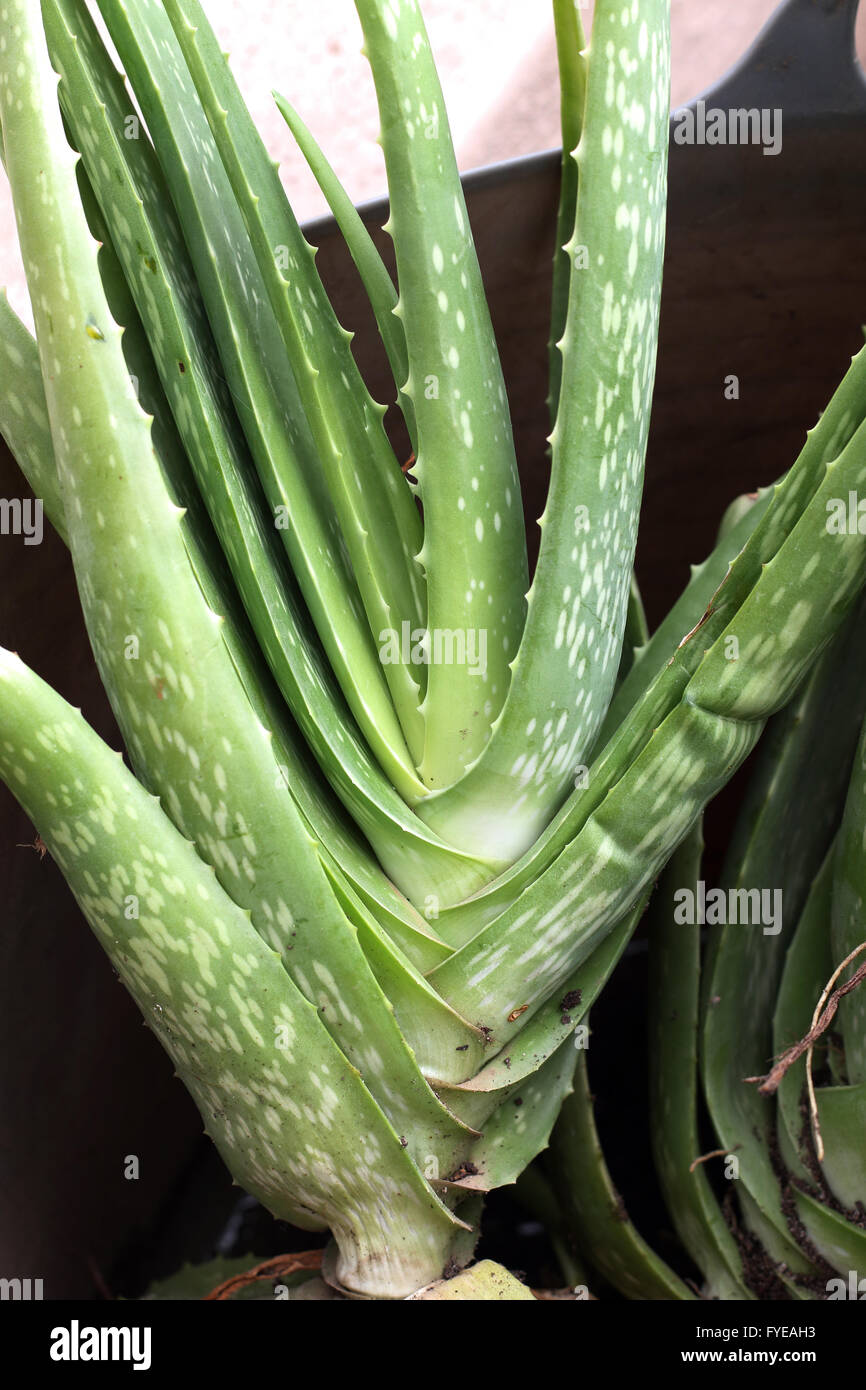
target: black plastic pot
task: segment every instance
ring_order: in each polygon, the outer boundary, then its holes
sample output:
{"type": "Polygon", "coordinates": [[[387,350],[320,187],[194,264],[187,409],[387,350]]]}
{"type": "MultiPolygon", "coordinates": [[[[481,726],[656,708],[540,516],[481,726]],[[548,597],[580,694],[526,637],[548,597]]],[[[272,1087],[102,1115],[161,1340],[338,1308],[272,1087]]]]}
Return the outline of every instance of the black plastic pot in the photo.
{"type": "MultiPolygon", "coordinates": [[[[722,509],[735,494],[770,482],[789,465],[861,341],[866,310],[866,90],[854,57],[855,0],[788,0],[737,69],[706,98],[709,107],[781,108],[784,146],[776,157],[754,147],[671,145],[668,246],[659,366],[637,569],[651,618],[660,617],[709,546],[722,509]],[[726,398],[726,378],[738,377],[739,399],[726,398]]],[[[198,1114],[92,938],[52,861],[25,847],[35,834],[8,794],[0,793],[0,863],[4,904],[0,949],[0,1277],[42,1278],[45,1297],[89,1296],[94,1290],[94,1269],[108,1270],[122,1250],[180,1222],[200,1235],[220,1220],[228,1191],[216,1158],[204,1158],[198,1114]],[[124,1177],[128,1155],[139,1156],[139,1179],[124,1177]]],[[[468,201],[508,382],[532,542],[546,487],[546,349],[550,274],[559,174],[558,151],[467,175],[468,201]]],[[[88,652],[68,556],[48,529],[38,549],[14,537],[0,537],[0,637],[76,705],[116,747],[120,742],[88,652]]],[[[357,330],[356,348],[375,393],[388,396],[386,365],[354,271],[331,221],[309,228],[321,249],[318,264],[346,325],[357,330]]],[[[0,494],[21,497],[24,484],[6,455],[0,461],[0,494]]],[[[385,220],[383,203],[362,210],[371,225],[385,220]]]]}

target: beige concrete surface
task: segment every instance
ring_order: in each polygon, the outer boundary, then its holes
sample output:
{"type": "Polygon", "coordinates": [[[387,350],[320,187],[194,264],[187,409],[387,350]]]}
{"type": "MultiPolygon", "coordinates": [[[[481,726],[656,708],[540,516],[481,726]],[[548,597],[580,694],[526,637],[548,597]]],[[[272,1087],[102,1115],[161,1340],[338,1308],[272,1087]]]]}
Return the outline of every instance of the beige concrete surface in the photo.
{"type": "MultiPolygon", "coordinates": [[[[257,5],[237,0],[203,0],[224,47],[231,53],[236,75],[270,151],[281,163],[281,173],[298,215],[303,221],[325,211],[324,202],[272,101],[274,87],[290,99],[311,128],[356,202],[382,194],[385,183],[371,75],[360,50],[360,30],[352,0],[275,0],[257,5]]],[[[421,0],[439,66],[459,162],[464,169],[558,145],[558,101],[550,0],[421,0]]],[[[776,7],[777,0],[672,0],[672,101],[675,106],[704,91],[736,61],[776,7]]],[[[29,319],[29,306],[18,256],[8,188],[0,183],[0,284],[7,283],[13,305],[29,319]]],[[[861,51],[866,51],[866,7],[861,6],[861,51]]],[[[587,29],[591,20],[592,0],[584,5],[587,29]]]]}

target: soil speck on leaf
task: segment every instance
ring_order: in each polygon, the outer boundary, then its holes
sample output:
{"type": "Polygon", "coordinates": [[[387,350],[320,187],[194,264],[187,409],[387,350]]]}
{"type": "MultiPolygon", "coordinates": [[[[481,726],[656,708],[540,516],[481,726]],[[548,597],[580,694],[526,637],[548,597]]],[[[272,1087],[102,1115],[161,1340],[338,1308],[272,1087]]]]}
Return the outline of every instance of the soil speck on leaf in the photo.
{"type": "Polygon", "coordinates": [[[477,1175],[479,1171],[478,1167],[468,1160],[459,1165],[445,1180],[449,1182],[459,1182],[468,1177],[477,1175]]]}

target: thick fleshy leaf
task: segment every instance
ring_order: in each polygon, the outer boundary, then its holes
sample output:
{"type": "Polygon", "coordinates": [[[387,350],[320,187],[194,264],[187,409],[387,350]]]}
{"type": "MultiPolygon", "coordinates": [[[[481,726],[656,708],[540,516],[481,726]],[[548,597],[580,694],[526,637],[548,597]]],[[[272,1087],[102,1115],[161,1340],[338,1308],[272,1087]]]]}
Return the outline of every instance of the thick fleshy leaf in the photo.
{"type": "MultiPolygon", "coordinates": [[[[84,914],[199,1107],[208,1131],[237,1179],[278,1217],[307,1229],[332,1228],[340,1247],[341,1280],[348,1285],[407,1292],[440,1273],[456,1224],[414,1166],[406,1148],[328,1032],[319,1013],[291,981],[282,964],[164,812],[81,717],[12,654],[0,651],[0,774],[14,791],[73,889],[84,914]]],[[[34,37],[38,6],[10,0],[10,7],[34,37]]],[[[0,94],[8,93],[8,74],[0,58],[0,94]]]]}
{"type": "Polygon", "coordinates": [[[309,130],[295,110],[286,99],[275,93],[275,101],[311,170],[339,227],[365,288],[390,365],[403,415],[414,451],[417,443],[414,410],[403,389],[409,374],[406,340],[401,321],[397,314],[398,294],[390,275],[362,218],[309,130]]]}
{"type": "Polygon", "coordinates": [[[10,305],[5,290],[0,293],[0,372],[4,385],[0,400],[0,431],[37,499],[41,501],[46,515],[62,538],[66,540],[66,526],[62,495],[55,464],[36,342],[10,305]]]}
{"type": "MultiPolygon", "coordinates": [[[[800,646],[815,651],[829,639],[858,584],[858,568],[862,562],[862,537],[831,535],[827,527],[828,507],[856,486],[866,460],[866,429],[862,424],[866,387],[866,348],[858,354],[793,467],[773,491],[772,499],[739,553],[724,562],[728,571],[702,616],[678,639],[670,627],[651,646],[653,667],[658,661],[658,671],[643,689],[640,676],[629,674],[623,686],[621,721],[588,767],[579,769],[575,790],[553,821],[522,859],[479,893],[443,913],[437,926],[445,939],[460,945],[514,904],[525,889],[535,884],[575,839],[618,782],[656,736],[660,726],[684,696],[691,677],[702,667],[707,673],[707,699],[711,708],[716,675],[739,663],[727,660],[725,653],[739,651],[749,632],[732,623],[749,595],[760,586],[763,608],[772,609],[777,582],[769,563],[788,545],[785,572],[778,575],[778,588],[786,586],[785,602],[796,611],[800,646]],[[803,606],[813,599],[809,620],[804,622],[803,606]],[[716,648],[712,664],[706,661],[713,643],[716,648]],[[821,626],[824,614],[829,615],[826,631],[821,626]]],[[[746,665],[765,688],[770,713],[786,701],[785,691],[774,684],[773,665],[765,666],[760,648],[746,665]]],[[[786,661],[778,636],[784,626],[778,605],[770,621],[762,613],[752,640],[758,643],[767,631],[777,633],[772,642],[777,658],[786,661]]],[[[722,555],[739,532],[735,529],[722,543],[722,555]]]]}
{"type": "Polygon", "coordinates": [[[427,625],[432,635],[456,634],[486,653],[484,662],[430,662],[424,706],[425,752],[420,773],[432,789],[454,782],[483,749],[509,687],[509,668],[523,628],[528,581],[521,497],[506,393],[439,82],[417,0],[356,0],[376,88],[390,197],[389,231],[394,241],[400,297],[398,311],[405,332],[409,369],[405,391],[416,413],[417,457],[412,469],[424,511],[424,543],[420,556],[427,578],[427,625]]]}
{"type": "MultiPolygon", "coordinates": [[[[757,889],[766,893],[775,916],[772,924],[744,926],[736,922],[713,928],[706,972],[702,1067],[706,1098],[720,1146],[737,1155],[741,1187],[747,1190],[765,1222],[773,1227],[786,1264],[795,1270],[806,1268],[781,1207],[781,1194],[774,1159],[775,1104],[744,1079],[767,1072],[772,1051],[771,1021],[785,953],[838,821],[855,743],[866,703],[866,650],[853,640],[865,608],[861,601],[799,695],[767,730],[758,765],[731,842],[721,882],[723,892],[757,889]]],[[[780,606],[773,621],[785,628],[780,606]]],[[[766,1227],[757,1233],[766,1241],[766,1227]]],[[[724,699],[722,684],[716,691],[724,699]]]]}
{"type": "Polygon", "coordinates": [[[625,1206],[610,1177],[595,1125],[585,1052],[580,1052],[576,1068],[573,1095],[564,1103],[552,1142],[558,1189],[567,1223],[574,1228],[579,1247],[586,1251],[594,1265],[619,1292],[634,1300],[694,1301],[695,1294],[646,1243],[628,1217],[625,1206]]]}
{"type": "Polygon", "coordinates": [[[624,8],[620,0],[597,0],[593,21],[584,122],[575,158],[579,172],[575,230],[567,249],[572,262],[567,320],[562,340],[562,382],[552,444],[551,477],[525,625],[502,712],[479,759],[454,787],[426,800],[418,813],[447,839],[466,846],[492,845],[502,859],[513,860],[526,851],[562,803],[596,736],[613,690],[620,660],[634,554],[654,377],[665,231],[669,91],[668,0],[649,0],[624,8]]]}
{"type": "Polygon", "coordinates": [[[706,1296],[728,1300],[754,1298],[744,1283],[743,1260],[702,1164],[694,1163],[701,1155],[698,1115],[698,1037],[700,982],[700,928],[696,923],[684,924],[675,919],[676,895],[683,889],[697,894],[704,837],[696,827],[671,858],[655,892],[649,912],[649,1027],[650,1131],[656,1170],[671,1220],[683,1244],[707,1281],[706,1296]]]}
{"type": "Polygon", "coordinates": [[[51,55],[62,76],[61,100],[86,163],[154,351],[156,363],[194,471],[259,640],[277,680],[326,769],[334,762],[333,748],[348,725],[347,751],[357,759],[360,741],[313,633],[253,470],[221,371],[193,272],[158,164],[145,132],[137,128],[137,139],[128,138],[131,100],[105,51],[84,5],[77,0],[46,0],[44,12],[51,55]]]}
{"type": "Polygon", "coordinates": [[[549,407],[552,427],[555,423],[558,409],[562,374],[562,358],[560,344],[566,325],[572,269],[572,258],[567,248],[575,229],[579,173],[575,155],[582,133],[585,109],[587,76],[586,42],[579,8],[574,0],[552,0],[560,85],[560,116],[562,151],[560,193],[557,217],[551,305],[551,330],[549,346],[549,407]]]}

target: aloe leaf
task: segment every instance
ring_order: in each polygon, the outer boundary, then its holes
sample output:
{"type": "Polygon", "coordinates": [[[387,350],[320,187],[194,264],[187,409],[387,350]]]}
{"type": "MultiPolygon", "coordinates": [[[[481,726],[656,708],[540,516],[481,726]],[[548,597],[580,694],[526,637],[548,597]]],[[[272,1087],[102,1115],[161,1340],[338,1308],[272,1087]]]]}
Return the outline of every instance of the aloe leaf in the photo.
{"type": "Polygon", "coordinates": [[[244,224],[169,19],[157,0],[103,0],[101,9],[147,123],[180,222],[232,395],[274,520],[326,653],[353,713],[406,799],[417,799],[424,791],[414,772],[352,574],[293,373],[244,224]]]}
{"type": "MultiPolygon", "coordinates": [[[[303,758],[293,756],[284,769],[284,785],[294,797],[333,874],[346,876],[385,929],[424,973],[451,955],[451,948],[439,941],[426,921],[384,875],[354,827],[332,803],[303,758]]],[[[47,514],[58,533],[67,540],[66,523],[56,466],[36,342],[15,315],[16,331],[11,346],[23,356],[14,362],[20,393],[28,400],[28,416],[32,417],[20,449],[39,447],[38,473],[31,470],[28,481],[39,483],[44,496],[47,514]]],[[[127,326],[122,343],[129,367],[131,349],[135,346],[134,366],[139,385],[139,395],[151,411],[159,407],[160,389],[152,367],[145,364],[146,349],[127,326]]],[[[99,254],[99,268],[108,296],[115,299],[125,286],[120,269],[109,264],[107,244],[99,254]]],[[[406,826],[397,828],[398,841],[412,842],[408,820],[406,826]]],[[[234,648],[233,660],[240,670],[246,660],[239,646],[234,648]]],[[[288,752],[292,746],[290,730],[281,726],[284,746],[288,752]]],[[[215,592],[210,601],[218,607],[229,597],[224,588],[218,599],[215,592]]],[[[207,577],[199,571],[198,580],[208,596],[211,590],[207,577]]],[[[232,614],[232,623],[239,632],[244,626],[238,611],[232,614]]],[[[162,447],[167,448],[170,430],[164,420],[162,447]]],[[[0,321],[5,322],[4,301],[0,300],[0,321]]],[[[417,875],[418,858],[413,854],[413,866],[417,875]]],[[[444,857],[450,853],[442,845],[440,852],[444,857]]],[[[277,718],[272,707],[266,717],[277,718]]]]}
{"type": "Polygon", "coordinates": [[[30,277],[40,355],[80,597],[101,677],[127,744],[149,787],[164,794],[166,810],[202,855],[269,945],[280,948],[289,971],[414,1151],[428,1152],[431,1128],[447,1153],[460,1130],[425,1083],[358,943],[357,934],[340,909],[311,839],[290,796],[275,796],[287,756],[257,715],[255,687],[247,688],[222,632],[227,622],[208,603],[198,577],[208,570],[153,449],[150,421],[138,403],[97,269],[97,253],[78,201],[74,155],[63,136],[54,75],[48,62],[36,4],[25,7],[28,30],[36,29],[23,77],[15,68],[15,99],[10,99],[9,57],[0,61],[2,124],[23,257],[30,277]],[[52,276],[42,276],[35,294],[33,268],[48,245],[52,276]],[[352,1008],[347,1006],[338,983],[347,970],[352,980],[352,1008]],[[36,159],[41,179],[30,177],[36,159]]]}
{"type": "MultiPolygon", "coordinates": [[[[835,1270],[843,1273],[850,1289],[851,1279],[858,1287],[866,1278],[866,1231],[849,1221],[844,1215],[832,1210],[809,1193],[794,1189],[793,1200],[810,1242],[825,1261],[835,1270]]],[[[825,1292],[830,1292],[829,1280],[825,1292]]],[[[862,1145],[862,1129],[859,1138],[862,1145]]]]}
{"type": "Polygon", "coordinates": [[[438,789],[456,780],[484,747],[508,689],[509,669],[523,626],[528,583],[522,507],[506,393],[440,87],[417,0],[392,7],[383,0],[355,0],[376,87],[391,207],[387,228],[394,240],[400,297],[398,309],[406,340],[410,376],[404,388],[416,414],[417,457],[413,467],[424,512],[424,545],[419,557],[427,575],[427,624],[432,634],[457,634],[486,646],[485,662],[430,663],[423,709],[426,735],[421,773],[427,785],[438,789]]]}
{"type": "Polygon", "coordinates": [[[394,942],[389,940],[380,925],[358,896],[332,875],[331,880],[338,900],[358,933],[361,946],[374,974],[393,1009],[398,1025],[422,1072],[434,1082],[458,1082],[480,1066],[488,1044],[484,1033],[456,1014],[428,983],[394,942]]]}
{"type": "Polygon", "coordinates": [[[5,290],[0,293],[0,371],[4,385],[0,401],[0,431],[37,499],[41,500],[46,515],[62,539],[67,540],[62,495],[56,471],[36,342],[9,303],[5,290]]]}
{"type": "Polygon", "coordinates": [[[417,444],[414,409],[403,389],[409,374],[405,334],[397,313],[398,295],[392,279],[363,220],[310,131],[291,104],[278,93],[274,93],[275,102],[313,174],[339,227],[366,291],[387,356],[398,394],[398,399],[414,452],[417,444]]]}
{"type": "Polygon", "coordinates": [[[765,565],[749,596],[700,660],[675,709],[651,733],[647,744],[594,809],[575,838],[515,902],[432,973],[431,980],[459,1013],[490,1025],[500,1046],[510,1037],[509,1013],[520,1003],[534,1011],[630,907],[694,823],[708,801],[723,786],[756,743],[765,719],[787,702],[817,655],[837,632],[866,577],[866,547],[858,534],[832,535],[827,528],[827,500],[859,489],[866,481],[866,425],[862,425],[835,462],[827,466],[825,480],[771,563],[765,565]]]}
{"type": "Polygon", "coordinates": [[[483,1135],[469,1148],[469,1162],[476,1172],[469,1172],[452,1184],[463,1190],[489,1191],[502,1186],[513,1184],[528,1165],[547,1145],[563,1101],[571,1092],[574,1067],[574,1052],[567,1039],[556,1051],[523,1079],[498,1095],[498,1104],[484,1124],[483,1135]]]}
{"type": "MultiPolygon", "coordinates": [[[[866,348],[857,355],[815,427],[810,432],[794,466],[774,488],[766,508],[738,555],[731,548],[747,518],[722,539],[712,556],[714,579],[716,561],[721,560],[722,581],[706,608],[679,637],[675,627],[663,624],[651,642],[646,677],[632,671],[613,700],[616,724],[590,765],[577,770],[576,788],[552,822],[523,857],[473,897],[442,914],[438,928],[446,939],[460,944],[514,903],[526,886],[533,884],[577,834],[681,698],[691,676],[759,581],[765,569],[801,521],[826,545],[828,509],[858,473],[858,451],[866,441],[863,430],[854,442],[866,410],[866,348]],[[827,472],[832,461],[839,459],[844,476],[827,472]]],[[[681,617],[690,612],[693,595],[682,599],[681,617]]],[[[801,530],[797,544],[810,545],[801,530]]],[[[848,549],[856,552],[856,538],[849,539],[848,549]]],[[[832,602],[832,586],[825,590],[832,602]]]]}
{"type": "Polygon", "coordinates": [[[636,575],[632,574],[624,631],[624,638],[617,679],[618,683],[623,681],[634,664],[637,653],[648,645],[650,634],[642,598],[636,575]]]}
{"type": "Polygon", "coordinates": [[[649,1016],[650,1132],[657,1175],[671,1219],[683,1245],[707,1280],[706,1296],[728,1300],[754,1298],[744,1282],[742,1257],[702,1165],[694,1166],[701,1153],[698,1119],[698,1040],[700,961],[700,929],[675,921],[676,894],[684,887],[696,893],[701,871],[703,834],[697,826],[672,856],[654,894],[649,913],[649,1016]]]}
{"type": "Polygon", "coordinates": [[[560,108],[562,149],[560,195],[558,206],[551,306],[551,333],[549,347],[549,388],[548,403],[553,427],[558,410],[562,371],[560,341],[565,331],[573,260],[566,246],[574,234],[578,188],[578,165],[574,157],[583,128],[587,78],[586,42],[580,12],[574,0],[552,0],[560,87],[560,108]]]}
{"type": "Polygon", "coordinates": [[[651,637],[636,651],[633,663],[613,697],[596,742],[596,750],[602,749],[657,675],[674,656],[680,643],[692,632],[711,607],[715,596],[737,556],[761,521],[773,499],[773,488],[762,490],[754,504],[730,527],[720,526],[720,537],[712,552],[701,564],[692,566],[688,583],[651,637]]]}
{"type": "Polygon", "coordinates": [[[428,923],[381,872],[378,865],[359,838],[340,822],[336,816],[328,817],[323,797],[319,797],[316,809],[306,820],[312,832],[320,841],[322,858],[333,881],[344,881],[373,914],[377,922],[417,969],[424,975],[451,955],[451,949],[435,935],[428,923]]]}
{"type": "Polygon", "coordinates": [[[713,795],[721,788],[757,742],[761,725],[722,721],[685,701],[663,723],[657,733],[561,856],[514,904],[464,945],[429,977],[439,991],[465,1016],[485,1020],[500,1047],[508,1042],[515,1028],[508,1019],[518,1005],[533,1013],[556,990],[635,903],[713,795]],[[657,789],[648,813],[641,792],[648,787],[657,789]]]}
{"type": "MultiPolygon", "coordinates": [[[[866,732],[864,730],[857,747],[834,861],[831,940],[834,968],[866,941],[866,921],[863,908],[866,897],[866,851],[863,846],[866,829],[866,732]]],[[[866,1084],[866,991],[858,987],[840,1003],[837,1024],[844,1038],[845,1069],[848,1081],[853,1085],[866,1084]]],[[[862,964],[862,957],[853,962],[855,966],[862,964]]],[[[866,1202],[866,1190],[861,1198],[866,1202]]]]}
{"type": "MultiPolygon", "coordinates": [[[[682,1242],[706,1280],[704,1297],[748,1300],[755,1296],[745,1283],[745,1269],[741,1251],[723,1215],[701,1162],[698,1114],[698,1054],[701,953],[700,936],[693,923],[687,926],[676,919],[675,904],[683,888],[699,897],[704,828],[698,822],[672,856],[656,888],[649,915],[649,1074],[650,1130],[656,1171],[671,1219],[682,1242]]],[[[739,530],[738,541],[750,534],[770,499],[755,494],[738,498],[726,509],[719,526],[720,544],[739,530]],[[751,516],[747,532],[741,526],[751,516]]],[[[690,594],[721,580],[721,570],[713,577],[706,572],[713,566],[710,561],[693,570],[691,583],[665,622],[683,623],[690,594]]],[[[648,642],[640,656],[653,660],[648,642]]],[[[669,641],[664,633],[656,645],[669,641]]],[[[708,603],[711,593],[699,595],[708,603]]]]}
{"type": "Polygon", "coordinates": [[[130,101],[84,6],[77,0],[52,0],[43,7],[50,52],[62,76],[61,101],[83,155],[153,347],[163,383],[198,480],[252,620],[280,684],[303,724],[313,724],[317,752],[331,751],[335,736],[333,709],[335,691],[295,593],[276,530],[258,486],[252,482],[249,458],[218,366],[215,347],[195,287],[195,279],[158,165],[144,131],[127,139],[130,101]],[[313,663],[318,681],[306,675],[313,663]]]}
{"type": "MultiPolygon", "coordinates": [[[[598,739],[598,751],[592,764],[578,773],[574,795],[529,852],[470,899],[449,907],[442,915],[442,930],[449,940],[461,944],[518,898],[520,892],[551,864],[645,742],[650,730],[672,709],[700,655],[700,649],[691,639],[742,545],[758,524],[760,512],[750,522],[744,519],[714,550],[703,564],[693,567],[691,580],[673,608],[636,658],[614,697],[598,739]],[[619,740],[611,742],[620,725],[624,725],[619,740]],[[634,716],[625,723],[634,708],[634,716]]],[[[770,492],[756,506],[766,508],[773,498],[770,492]]]]}
{"type": "MultiPolygon", "coordinates": [[[[163,0],[200,99],[249,236],[250,243],[293,371],[319,458],[340,523],[369,624],[379,645],[391,635],[423,630],[426,605],[423,576],[415,558],[422,544],[422,526],[417,507],[383,429],[384,410],[370,398],[350,348],[350,336],[342,330],[313,265],[313,250],[303,236],[287,200],[277,172],[248,113],[223,54],[197,0],[163,0]]],[[[385,677],[413,759],[421,760],[425,732],[419,706],[420,690],[410,660],[382,658],[385,677]]]]}
{"type": "MultiPolygon", "coordinates": [[[[10,653],[0,651],[0,774],[16,795],[69,882],[90,925],[199,1107],[211,1137],[239,1182],[279,1218],[308,1229],[332,1228],[340,1248],[340,1276],[344,1284],[409,1291],[440,1270],[456,1225],[418,1172],[395,1132],[325,1028],[319,1014],[292,983],[281,962],[158,805],[81,717],[10,653]]],[[[10,11],[34,43],[40,38],[37,5],[10,0],[10,11]]],[[[9,68],[0,58],[0,95],[9,92],[9,68]]],[[[56,100],[49,77],[40,91],[46,102],[56,100]]]]}
{"type": "Polygon", "coordinates": [[[562,382],[556,424],[551,435],[552,465],[538,560],[528,600],[526,620],[505,703],[483,753],[458,784],[425,802],[418,814],[450,841],[470,847],[493,842],[501,858],[514,860],[531,846],[562,802],[597,733],[612,694],[620,660],[636,538],[655,366],[665,226],[669,95],[668,0],[651,0],[625,10],[619,0],[598,0],[594,14],[583,129],[575,158],[579,172],[575,230],[567,249],[575,265],[570,282],[568,317],[562,341],[562,382]]]}
{"type": "MultiPolygon", "coordinates": [[[[472,1095],[488,1095],[521,1081],[558,1049],[566,1038],[575,1032],[612,973],[646,908],[645,896],[604,939],[566,982],[561,991],[557,991],[503,1049],[459,1088],[464,1099],[472,1095]]],[[[450,1108],[459,1115],[464,1116],[463,1103],[452,1093],[446,1096],[450,1108]]],[[[476,1109],[471,1112],[476,1117],[483,1111],[476,1109]]]]}
{"type": "MultiPolygon", "coordinates": [[[[821,865],[839,816],[854,745],[863,715],[866,654],[853,638],[865,607],[861,601],[815,669],[803,690],[768,729],[757,767],[731,841],[721,880],[722,890],[771,889],[782,894],[782,919],[777,932],[764,933],[735,924],[713,927],[706,973],[702,1068],[705,1094],[720,1145],[737,1156],[741,1187],[746,1189],[766,1222],[773,1227],[788,1266],[803,1269],[783,1210],[772,1145],[776,1105],[743,1079],[766,1072],[772,1048],[771,1019],[786,948],[805,904],[807,892],[821,865]],[[791,809],[803,805],[801,816],[791,809]]],[[[797,577],[801,599],[808,602],[802,562],[797,577]]],[[[786,618],[779,603],[771,620],[784,630],[786,618]]],[[[715,686],[718,703],[726,704],[722,679],[715,686]]],[[[771,578],[776,561],[764,573],[771,578]]],[[[831,547],[841,538],[828,536],[831,547]]]]}
{"type": "Polygon", "coordinates": [[[866,1147],[862,1141],[866,1129],[866,1083],[847,1085],[817,1087],[816,1095],[821,1135],[825,1151],[821,1168],[833,1198],[862,1223],[862,1211],[866,1204],[866,1147]]]}
{"type": "Polygon", "coordinates": [[[586,1251],[592,1263],[616,1289],[632,1300],[694,1301],[695,1294],[646,1243],[628,1217],[625,1206],[610,1177],[595,1124],[587,1068],[586,1051],[578,1053],[573,1095],[564,1103],[551,1145],[557,1177],[557,1188],[567,1224],[574,1227],[580,1248],[586,1251]]]}

